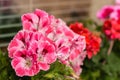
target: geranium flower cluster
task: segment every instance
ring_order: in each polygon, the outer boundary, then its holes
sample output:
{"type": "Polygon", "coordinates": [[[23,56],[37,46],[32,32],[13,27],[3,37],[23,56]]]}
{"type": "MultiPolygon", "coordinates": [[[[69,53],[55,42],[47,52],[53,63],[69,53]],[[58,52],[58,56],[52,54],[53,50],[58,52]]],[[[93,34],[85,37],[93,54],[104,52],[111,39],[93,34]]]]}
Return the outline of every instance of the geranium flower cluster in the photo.
{"type": "Polygon", "coordinates": [[[105,21],[103,26],[103,30],[105,34],[110,40],[119,39],[120,41],[120,19],[116,20],[112,19],[107,20],[105,21]]]}
{"type": "Polygon", "coordinates": [[[82,23],[79,23],[78,22],[71,24],[70,27],[74,32],[80,35],[86,36],[85,37],[86,41],[86,47],[87,55],[89,59],[93,57],[91,56],[98,54],[96,53],[100,50],[101,38],[97,35],[96,35],[91,32],[86,28],[84,27],[82,23]]]}
{"type": "Polygon", "coordinates": [[[107,37],[111,40],[120,39],[120,0],[116,0],[116,5],[114,5],[104,6],[99,12],[98,10],[97,16],[98,18],[103,20],[104,22],[103,27],[103,31],[107,37]]]}
{"type": "Polygon", "coordinates": [[[86,47],[86,44],[85,37],[77,34],[72,31],[65,23],[65,22],[60,19],[56,19],[54,16],[50,15],[44,11],[37,9],[32,13],[28,13],[23,15],[22,17],[22,21],[23,29],[19,31],[11,41],[8,46],[9,57],[12,59],[11,63],[13,68],[18,76],[33,76],[39,73],[41,69],[45,71],[50,69],[50,64],[54,63],[57,59],[60,62],[69,66],[74,70],[77,75],[80,75],[81,71],[81,67],[80,67],[83,63],[83,61],[86,56],[86,52],[84,51],[86,47]]]}
{"type": "Polygon", "coordinates": [[[103,7],[103,8],[98,11],[97,16],[98,18],[102,20],[111,19],[116,19],[116,20],[120,18],[120,0],[114,0],[116,1],[116,5],[107,5],[103,7]]]}

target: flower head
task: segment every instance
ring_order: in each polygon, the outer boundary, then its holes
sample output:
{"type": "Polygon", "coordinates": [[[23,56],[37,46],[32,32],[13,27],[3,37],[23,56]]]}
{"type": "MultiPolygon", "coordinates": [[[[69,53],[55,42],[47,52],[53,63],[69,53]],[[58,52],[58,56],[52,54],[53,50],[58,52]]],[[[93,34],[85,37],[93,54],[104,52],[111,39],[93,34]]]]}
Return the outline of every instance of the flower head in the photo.
{"type": "MultiPolygon", "coordinates": [[[[118,5],[107,5],[105,6],[97,12],[97,17],[102,20],[111,19],[116,19],[116,20],[120,18],[120,6],[118,5]]],[[[120,1],[118,0],[116,0],[116,4],[119,4],[120,1]]]]}
{"type": "Polygon", "coordinates": [[[14,70],[15,68],[16,74],[17,75],[22,77],[23,76],[33,76],[37,74],[40,70],[40,69],[36,61],[36,55],[31,53],[29,50],[29,52],[25,50],[20,52],[21,56],[19,57],[17,57],[13,58],[11,63],[13,68],[14,70]]]}
{"type": "Polygon", "coordinates": [[[103,30],[106,36],[110,39],[120,39],[120,20],[116,20],[110,19],[112,20],[107,20],[105,21],[103,26],[103,30]]]}
{"type": "Polygon", "coordinates": [[[19,56],[16,54],[23,50],[27,50],[29,47],[30,43],[29,43],[31,40],[31,38],[33,34],[33,32],[26,31],[22,31],[22,30],[18,32],[13,39],[13,41],[12,39],[8,46],[9,57],[12,58],[17,57],[15,56],[19,56]]]}
{"type": "Polygon", "coordinates": [[[33,76],[37,74],[40,70],[48,70],[50,66],[51,63],[55,62],[56,59],[55,46],[52,42],[52,41],[47,38],[40,33],[38,32],[34,32],[34,33],[30,31],[20,30],[22,31],[19,31],[10,43],[8,47],[9,55],[10,58],[12,58],[12,66],[15,70],[17,75],[20,76],[33,76]]]}
{"type": "MultiPolygon", "coordinates": [[[[80,63],[81,64],[76,63],[76,61],[75,59],[79,57],[79,60],[82,59],[81,61],[82,63],[83,59],[81,53],[83,54],[83,58],[85,54],[82,53],[84,50],[86,46],[86,41],[84,36],[86,36],[86,34],[82,35],[74,33],[66,24],[65,22],[60,19],[56,19],[54,16],[50,15],[44,11],[37,9],[32,13],[28,13],[23,15],[22,17],[22,21],[23,29],[17,33],[13,39],[9,44],[8,48],[9,56],[12,60],[12,65],[13,69],[15,69],[17,75],[20,76],[33,76],[37,74],[40,70],[44,70],[45,71],[49,69],[50,68],[50,64],[54,63],[56,60],[57,59],[62,63],[68,65],[70,65],[70,63],[73,63],[73,66],[77,66],[78,67],[82,64],[80,63]],[[78,56],[81,55],[81,57],[78,56]]],[[[82,33],[89,32],[86,30],[82,32],[82,33]]]]}
{"type": "Polygon", "coordinates": [[[45,35],[49,34],[52,30],[52,26],[53,28],[52,24],[54,21],[54,16],[50,15],[44,11],[37,9],[33,12],[35,13],[28,13],[23,15],[22,18],[22,22],[23,28],[24,30],[28,30],[36,32],[36,31],[40,32],[44,35],[45,35]]]}
{"type": "Polygon", "coordinates": [[[114,11],[114,7],[112,6],[104,6],[101,10],[97,12],[97,16],[98,18],[103,20],[109,18],[110,18],[110,14],[114,11]]]}
{"type": "Polygon", "coordinates": [[[86,46],[88,46],[86,48],[88,57],[89,59],[93,57],[92,56],[97,54],[98,53],[100,49],[101,39],[98,35],[92,34],[89,36],[89,41],[88,41],[86,46]]]}
{"type": "Polygon", "coordinates": [[[83,50],[84,52],[84,50],[86,46],[85,37],[83,36],[81,36],[75,33],[68,27],[66,25],[62,20],[58,19],[56,24],[58,25],[56,28],[56,30],[55,34],[56,32],[55,39],[54,38],[57,49],[57,52],[56,50],[58,57],[58,58],[60,61],[61,62],[65,64],[69,64],[69,59],[73,59],[77,57],[79,53],[80,54],[83,50]]]}

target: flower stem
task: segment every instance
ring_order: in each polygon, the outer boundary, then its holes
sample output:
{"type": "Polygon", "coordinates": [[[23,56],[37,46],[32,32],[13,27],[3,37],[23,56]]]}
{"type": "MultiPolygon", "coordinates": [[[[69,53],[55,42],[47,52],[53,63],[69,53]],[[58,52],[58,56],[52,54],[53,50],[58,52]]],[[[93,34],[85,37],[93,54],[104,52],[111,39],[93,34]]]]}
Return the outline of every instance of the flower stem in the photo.
{"type": "Polygon", "coordinates": [[[74,73],[71,73],[75,80],[81,80],[79,76],[74,73]]]}
{"type": "Polygon", "coordinates": [[[114,44],[114,40],[112,40],[111,39],[110,44],[107,54],[110,55],[111,52],[114,44]]]}
{"type": "Polygon", "coordinates": [[[80,79],[79,78],[76,74],[72,73],[72,75],[76,80],[80,79]]]}
{"type": "Polygon", "coordinates": [[[70,67],[73,71],[72,73],[71,71],[71,77],[75,78],[73,79],[76,80],[81,80],[81,77],[80,79],[79,75],[76,74],[72,68],[73,67],[71,63],[70,64],[69,63],[70,67]]]}

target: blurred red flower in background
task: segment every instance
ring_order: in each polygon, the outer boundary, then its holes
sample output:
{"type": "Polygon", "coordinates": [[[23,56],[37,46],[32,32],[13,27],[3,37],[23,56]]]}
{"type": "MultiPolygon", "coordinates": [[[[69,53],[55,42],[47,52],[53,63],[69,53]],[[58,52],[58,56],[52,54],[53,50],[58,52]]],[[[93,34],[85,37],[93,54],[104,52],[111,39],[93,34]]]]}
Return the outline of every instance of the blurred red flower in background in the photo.
{"type": "Polygon", "coordinates": [[[92,33],[86,28],[84,27],[82,23],[81,23],[75,22],[77,23],[70,24],[70,28],[76,33],[80,35],[81,35],[85,36],[86,42],[86,48],[87,54],[89,59],[91,59],[93,55],[96,55],[100,48],[101,38],[99,36],[92,33]]]}
{"type": "Polygon", "coordinates": [[[112,40],[115,39],[120,39],[120,19],[116,20],[112,19],[108,20],[107,20],[104,22],[103,29],[104,32],[107,37],[112,40]]]}

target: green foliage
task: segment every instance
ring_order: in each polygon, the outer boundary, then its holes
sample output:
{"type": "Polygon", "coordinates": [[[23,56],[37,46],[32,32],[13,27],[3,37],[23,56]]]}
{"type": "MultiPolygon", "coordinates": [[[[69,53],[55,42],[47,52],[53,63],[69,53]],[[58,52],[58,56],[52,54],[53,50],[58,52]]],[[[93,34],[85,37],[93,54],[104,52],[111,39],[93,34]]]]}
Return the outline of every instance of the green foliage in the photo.
{"type": "Polygon", "coordinates": [[[15,74],[11,67],[10,60],[7,55],[7,53],[2,53],[0,50],[0,80],[13,80],[18,78],[13,76],[15,76],[15,74]]]}
{"type": "Polygon", "coordinates": [[[71,71],[72,72],[70,68],[62,64],[57,61],[56,62],[52,64],[50,70],[46,71],[42,71],[37,75],[32,77],[31,80],[71,80],[66,78],[68,77],[66,76],[70,76],[71,71]]]}

